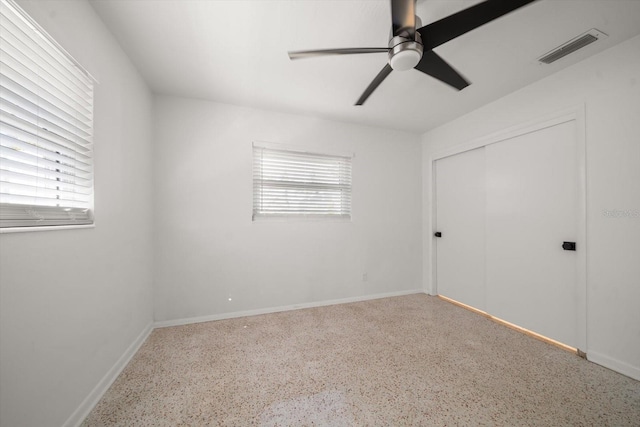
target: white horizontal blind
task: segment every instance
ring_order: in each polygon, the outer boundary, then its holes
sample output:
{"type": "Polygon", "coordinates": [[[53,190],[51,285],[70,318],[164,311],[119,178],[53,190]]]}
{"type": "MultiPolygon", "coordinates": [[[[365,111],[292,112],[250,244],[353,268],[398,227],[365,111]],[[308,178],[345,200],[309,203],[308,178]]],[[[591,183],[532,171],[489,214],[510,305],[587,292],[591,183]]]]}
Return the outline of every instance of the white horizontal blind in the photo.
{"type": "Polygon", "coordinates": [[[0,228],[80,224],[92,223],[93,183],[92,150],[93,130],[93,80],[69,56],[11,0],[1,0],[0,11],[0,228]]]}
{"type": "Polygon", "coordinates": [[[254,144],[253,151],[253,167],[254,189],[253,218],[264,216],[306,216],[351,218],[351,186],[352,159],[348,156],[338,156],[270,148],[254,144]]]}

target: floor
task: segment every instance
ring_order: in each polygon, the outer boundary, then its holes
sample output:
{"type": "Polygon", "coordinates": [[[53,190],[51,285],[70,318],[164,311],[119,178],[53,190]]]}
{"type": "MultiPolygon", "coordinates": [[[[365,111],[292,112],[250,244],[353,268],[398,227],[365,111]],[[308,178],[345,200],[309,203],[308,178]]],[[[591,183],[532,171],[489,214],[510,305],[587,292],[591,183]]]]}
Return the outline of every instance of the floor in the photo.
{"type": "Polygon", "coordinates": [[[87,426],[419,426],[517,426],[640,426],[640,382],[589,362],[563,350],[513,330],[436,297],[418,294],[384,299],[158,329],[152,334],[82,425],[87,426]]]}

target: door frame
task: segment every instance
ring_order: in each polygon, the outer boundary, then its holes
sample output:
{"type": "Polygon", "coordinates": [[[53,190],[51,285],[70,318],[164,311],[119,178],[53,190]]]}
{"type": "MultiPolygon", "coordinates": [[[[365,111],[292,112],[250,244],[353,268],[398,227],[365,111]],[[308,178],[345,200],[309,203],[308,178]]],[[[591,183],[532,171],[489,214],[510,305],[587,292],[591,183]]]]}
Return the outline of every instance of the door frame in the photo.
{"type": "Polygon", "coordinates": [[[436,191],[436,173],[435,162],[440,159],[483,147],[560,124],[574,121],[576,133],[576,152],[578,179],[577,238],[580,247],[576,253],[577,319],[577,341],[579,350],[587,351],[587,258],[586,213],[586,138],[585,105],[581,104],[576,106],[559,111],[465,142],[428,155],[426,160],[424,173],[426,177],[431,177],[431,182],[426,187],[426,202],[429,207],[430,219],[425,222],[426,228],[425,233],[427,254],[426,259],[426,270],[424,288],[429,295],[437,295],[437,257],[434,233],[437,220],[436,191]]]}

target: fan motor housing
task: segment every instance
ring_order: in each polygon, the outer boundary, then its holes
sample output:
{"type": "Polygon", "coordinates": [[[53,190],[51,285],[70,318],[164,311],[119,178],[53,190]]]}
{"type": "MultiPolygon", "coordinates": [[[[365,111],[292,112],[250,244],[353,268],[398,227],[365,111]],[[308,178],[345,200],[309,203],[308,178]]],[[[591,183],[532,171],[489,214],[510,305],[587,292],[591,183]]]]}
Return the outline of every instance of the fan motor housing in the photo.
{"type": "Polygon", "coordinates": [[[395,70],[401,71],[410,69],[416,66],[422,57],[423,51],[420,34],[416,31],[415,35],[415,39],[411,39],[399,36],[393,37],[389,42],[389,65],[395,70]]]}

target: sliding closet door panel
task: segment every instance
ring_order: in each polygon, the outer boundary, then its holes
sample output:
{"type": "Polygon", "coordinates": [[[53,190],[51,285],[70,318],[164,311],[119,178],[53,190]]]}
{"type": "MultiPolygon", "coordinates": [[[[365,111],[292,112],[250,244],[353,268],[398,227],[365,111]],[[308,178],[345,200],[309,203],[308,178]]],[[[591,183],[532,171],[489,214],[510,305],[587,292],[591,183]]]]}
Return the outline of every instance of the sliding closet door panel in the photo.
{"type": "MultiPolygon", "coordinates": [[[[572,346],[577,346],[577,305],[578,295],[576,269],[576,252],[563,250],[563,241],[575,242],[577,234],[578,202],[578,182],[575,122],[570,121],[486,146],[486,183],[487,187],[486,212],[486,248],[487,312],[500,318],[572,346]]],[[[577,250],[581,250],[581,242],[577,242],[577,250]]]]}
{"type": "Polygon", "coordinates": [[[443,236],[436,238],[437,264],[436,268],[438,294],[448,297],[482,310],[485,310],[485,238],[484,234],[485,222],[485,170],[484,147],[441,159],[436,161],[436,228],[443,236]]]}

